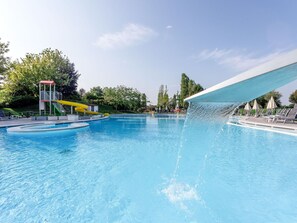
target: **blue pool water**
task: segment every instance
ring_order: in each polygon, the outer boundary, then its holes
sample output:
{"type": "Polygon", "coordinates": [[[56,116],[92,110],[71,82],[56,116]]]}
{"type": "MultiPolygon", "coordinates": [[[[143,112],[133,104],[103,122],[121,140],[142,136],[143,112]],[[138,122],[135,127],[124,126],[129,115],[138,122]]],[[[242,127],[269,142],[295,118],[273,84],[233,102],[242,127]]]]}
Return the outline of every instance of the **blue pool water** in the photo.
{"type": "Polygon", "coordinates": [[[192,119],[159,117],[141,117],[117,117],[106,120],[91,122],[88,129],[59,135],[19,136],[7,134],[5,129],[0,129],[0,222],[105,222],[116,223],[120,222],[163,223],[216,223],[250,223],[265,222],[292,223],[297,222],[297,137],[225,125],[221,121],[213,122],[192,119]]]}

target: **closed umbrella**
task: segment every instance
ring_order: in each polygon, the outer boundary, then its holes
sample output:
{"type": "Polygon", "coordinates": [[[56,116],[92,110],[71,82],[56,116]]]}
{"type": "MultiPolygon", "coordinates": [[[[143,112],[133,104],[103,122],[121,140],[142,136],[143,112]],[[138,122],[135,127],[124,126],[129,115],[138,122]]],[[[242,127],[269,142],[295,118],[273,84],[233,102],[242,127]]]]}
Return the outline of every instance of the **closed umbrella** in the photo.
{"type": "Polygon", "coordinates": [[[253,108],[251,109],[255,110],[259,110],[260,107],[259,106],[256,99],[254,101],[253,108]]]}
{"type": "Polygon", "coordinates": [[[251,110],[251,107],[249,103],[247,103],[244,108],[244,110],[249,111],[251,110]]]}
{"type": "Polygon", "coordinates": [[[176,104],[176,105],[175,109],[179,109],[179,103],[177,99],[176,104]]]}
{"type": "Polygon", "coordinates": [[[179,107],[179,103],[177,99],[176,103],[175,112],[179,113],[180,111],[179,107]]]}
{"type": "Polygon", "coordinates": [[[267,105],[267,109],[273,109],[277,108],[277,106],[273,97],[271,95],[271,97],[267,105]]]}

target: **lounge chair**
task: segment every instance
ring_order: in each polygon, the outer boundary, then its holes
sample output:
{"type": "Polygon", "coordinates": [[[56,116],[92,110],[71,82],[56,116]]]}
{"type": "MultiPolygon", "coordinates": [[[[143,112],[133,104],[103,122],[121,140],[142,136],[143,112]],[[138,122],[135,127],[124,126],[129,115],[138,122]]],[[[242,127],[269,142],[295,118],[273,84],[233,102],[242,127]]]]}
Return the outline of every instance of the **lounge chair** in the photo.
{"type": "Polygon", "coordinates": [[[282,116],[282,115],[277,116],[276,120],[275,120],[276,122],[281,121],[284,123],[288,122],[286,121],[290,121],[294,122],[296,120],[297,116],[297,104],[295,104],[294,107],[295,108],[289,109],[288,110],[285,114],[285,115],[282,116]]]}

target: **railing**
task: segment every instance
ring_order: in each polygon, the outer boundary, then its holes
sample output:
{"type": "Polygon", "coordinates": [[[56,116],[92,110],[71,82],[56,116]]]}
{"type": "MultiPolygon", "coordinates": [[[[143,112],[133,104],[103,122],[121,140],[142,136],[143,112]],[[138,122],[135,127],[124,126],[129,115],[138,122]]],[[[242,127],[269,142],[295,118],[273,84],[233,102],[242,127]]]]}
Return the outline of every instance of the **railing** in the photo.
{"type": "Polygon", "coordinates": [[[57,103],[53,103],[53,105],[59,112],[64,113],[66,112],[64,108],[61,104],[57,103]]]}
{"type": "Polygon", "coordinates": [[[61,100],[62,98],[62,93],[58,92],[51,92],[51,95],[49,91],[41,91],[40,94],[41,92],[40,96],[40,100],[49,100],[47,101],[51,100],[53,101],[57,100],[61,100]]]}

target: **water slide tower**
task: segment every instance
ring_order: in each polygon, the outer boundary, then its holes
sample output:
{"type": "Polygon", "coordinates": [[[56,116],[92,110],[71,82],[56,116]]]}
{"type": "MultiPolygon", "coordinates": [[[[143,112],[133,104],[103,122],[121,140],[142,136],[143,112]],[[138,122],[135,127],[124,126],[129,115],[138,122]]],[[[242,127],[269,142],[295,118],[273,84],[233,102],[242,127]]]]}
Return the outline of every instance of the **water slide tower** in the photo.
{"type": "Polygon", "coordinates": [[[39,82],[39,114],[42,115],[42,114],[46,115],[47,113],[50,115],[55,114],[59,109],[57,104],[56,101],[62,99],[62,93],[58,92],[56,92],[56,85],[54,81],[50,80],[43,80],[39,82]],[[47,111],[48,108],[48,113],[47,111]]]}

